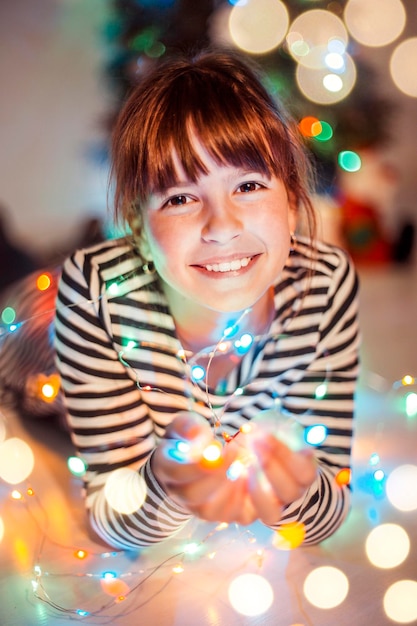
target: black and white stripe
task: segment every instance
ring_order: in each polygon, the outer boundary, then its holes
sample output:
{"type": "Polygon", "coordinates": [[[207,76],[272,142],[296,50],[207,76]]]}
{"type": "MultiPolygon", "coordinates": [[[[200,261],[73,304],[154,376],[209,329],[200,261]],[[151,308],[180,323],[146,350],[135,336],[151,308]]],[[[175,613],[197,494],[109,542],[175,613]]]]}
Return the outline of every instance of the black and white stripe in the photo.
{"type": "Polygon", "coordinates": [[[188,365],[178,355],[179,346],[173,321],[155,275],[143,274],[140,260],[127,240],[105,242],[91,249],[78,251],[65,263],[59,289],[55,324],[57,364],[62,380],[72,438],[79,454],[89,464],[85,479],[86,499],[93,527],[104,540],[115,547],[135,549],[160,541],[180,528],[191,517],[163,492],[152,474],[151,453],[167,425],[179,410],[195,410],[209,419],[213,417],[211,406],[221,416],[222,430],[231,434],[260,411],[279,405],[284,414],[294,416],[304,427],[321,422],[329,430],[326,441],[315,450],[319,468],[317,480],[301,499],[287,506],[283,521],[302,521],[306,527],[306,544],[319,542],[330,535],[343,521],[349,508],[349,487],[339,487],[334,480],[338,470],[350,464],[354,394],[358,370],[357,278],[347,255],[337,248],[319,242],[314,249],[304,240],[299,241],[275,287],[276,314],[269,336],[262,338],[244,358],[239,369],[232,373],[226,393],[220,394],[190,380],[188,365]],[[145,504],[131,515],[119,514],[106,503],[104,488],[107,477],[115,469],[127,466],[139,470],[148,488],[145,504]],[[322,383],[326,383],[326,394],[316,398],[316,388],[322,383]],[[231,384],[241,390],[240,394],[228,393],[231,384]],[[126,349],[129,340],[135,342],[135,347],[126,349]]]}

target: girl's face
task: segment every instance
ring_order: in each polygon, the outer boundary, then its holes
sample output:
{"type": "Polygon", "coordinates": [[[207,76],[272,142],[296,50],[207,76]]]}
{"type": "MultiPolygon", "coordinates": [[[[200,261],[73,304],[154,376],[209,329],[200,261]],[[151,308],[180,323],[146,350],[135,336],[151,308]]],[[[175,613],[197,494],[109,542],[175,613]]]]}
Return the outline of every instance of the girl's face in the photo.
{"type": "Polygon", "coordinates": [[[248,171],[228,165],[218,165],[200,145],[196,142],[199,156],[207,169],[207,174],[202,174],[195,183],[188,180],[179,162],[177,162],[178,184],[151,196],[144,207],[144,245],[147,249],[146,256],[151,257],[161,278],[169,303],[179,306],[198,306],[218,312],[236,312],[252,306],[264,296],[281,271],[289,254],[290,232],[295,227],[295,217],[291,211],[285,186],[281,180],[255,171],[248,171]]]}

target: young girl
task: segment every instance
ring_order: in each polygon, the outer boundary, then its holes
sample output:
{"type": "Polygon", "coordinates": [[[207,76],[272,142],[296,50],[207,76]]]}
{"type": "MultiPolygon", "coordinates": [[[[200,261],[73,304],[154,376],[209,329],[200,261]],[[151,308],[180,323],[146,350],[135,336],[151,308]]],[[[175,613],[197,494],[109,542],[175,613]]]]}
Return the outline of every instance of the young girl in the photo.
{"type": "Polygon", "coordinates": [[[76,252],[64,265],[57,302],[56,327],[57,364],[62,380],[73,442],[86,465],[86,502],[93,528],[107,543],[118,548],[135,549],[167,539],[194,515],[203,520],[249,524],[258,519],[273,528],[296,521],[303,525],[306,545],[322,541],[338,528],[349,510],[349,488],[335,479],[340,469],[349,468],[354,395],[358,364],[357,279],[349,260],[341,250],[315,241],[313,209],[309,200],[309,164],[296,132],[251,66],[233,53],[205,51],[191,59],[171,59],[152,71],[134,90],[121,111],[113,133],[112,150],[116,216],[128,222],[133,235],[76,252]],[[317,424],[327,427],[327,437],[318,447],[308,448],[281,435],[299,423],[304,429],[317,424]],[[301,222],[307,235],[295,237],[294,232],[301,222]]]}

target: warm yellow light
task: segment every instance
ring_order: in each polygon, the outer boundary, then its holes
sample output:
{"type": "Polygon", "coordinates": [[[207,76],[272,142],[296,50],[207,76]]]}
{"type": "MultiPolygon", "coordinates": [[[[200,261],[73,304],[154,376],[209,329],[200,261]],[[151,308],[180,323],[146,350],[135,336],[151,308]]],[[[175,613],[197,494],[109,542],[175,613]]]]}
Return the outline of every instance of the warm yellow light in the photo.
{"type": "Polygon", "coordinates": [[[305,527],[303,523],[299,522],[290,522],[292,523],[283,524],[276,532],[273,539],[273,544],[276,548],[284,550],[290,550],[298,547],[303,543],[305,536],[305,527]]]}
{"type": "Polygon", "coordinates": [[[136,470],[128,468],[119,468],[111,473],[107,479],[104,490],[105,496],[108,503],[112,508],[121,513],[128,514],[134,513],[141,507],[145,499],[147,490],[145,482],[136,470]]]}
{"type": "Polygon", "coordinates": [[[384,595],[383,602],[384,609],[388,617],[395,622],[405,624],[415,623],[417,619],[417,581],[413,580],[399,580],[390,586],[384,595]]]}
{"type": "Polygon", "coordinates": [[[417,466],[410,464],[404,464],[394,469],[388,476],[386,483],[386,495],[391,504],[397,509],[401,511],[412,511],[417,509],[417,466]]]}
{"type": "Polygon", "coordinates": [[[329,566],[322,566],[311,571],[305,580],[303,589],[306,598],[312,605],[322,609],[328,609],[333,608],[341,604],[345,599],[348,593],[349,585],[347,577],[342,571],[337,568],[329,566]]]}
{"type": "Polygon", "coordinates": [[[0,445],[0,478],[11,484],[17,484],[26,480],[33,470],[35,458],[29,445],[22,439],[15,437],[4,440],[0,445]]]}
{"type": "Polygon", "coordinates": [[[286,35],[289,23],[289,18],[288,11],[284,3],[279,0],[247,0],[243,3],[237,3],[232,9],[229,15],[229,29],[231,37],[236,46],[247,52],[255,54],[263,54],[276,48],[282,42],[286,35]]]}
{"type": "Polygon", "coordinates": [[[369,534],[366,540],[365,549],[367,556],[371,563],[377,567],[386,569],[395,567],[399,565],[405,560],[409,553],[410,547],[410,541],[407,533],[400,525],[386,523],[388,524],[382,524],[374,528],[369,534]]]}
{"type": "Polygon", "coordinates": [[[266,612],[270,607],[273,601],[274,596],[272,588],[270,584],[264,577],[257,574],[242,574],[234,579],[230,584],[228,592],[229,600],[232,606],[238,613],[248,616],[255,616],[266,612]]]}
{"type": "Polygon", "coordinates": [[[36,284],[37,288],[41,291],[45,291],[50,287],[52,282],[51,275],[47,273],[43,273],[37,277],[36,284]]]}

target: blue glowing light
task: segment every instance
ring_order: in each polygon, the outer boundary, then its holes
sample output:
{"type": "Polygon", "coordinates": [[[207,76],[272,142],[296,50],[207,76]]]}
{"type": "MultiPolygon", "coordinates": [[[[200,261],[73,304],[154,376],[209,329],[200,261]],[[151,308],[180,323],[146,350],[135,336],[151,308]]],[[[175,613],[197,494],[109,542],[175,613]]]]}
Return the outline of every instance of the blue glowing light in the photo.
{"type": "Polygon", "coordinates": [[[307,444],[314,446],[317,446],[323,443],[327,436],[327,429],[324,425],[320,424],[315,425],[311,426],[306,429],[304,434],[304,438],[307,444]]]}
{"type": "Polygon", "coordinates": [[[87,467],[86,463],[80,457],[74,456],[70,456],[67,461],[67,465],[69,470],[74,476],[81,477],[86,473],[87,467]]]}
{"type": "Polygon", "coordinates": [[[115,282],[113,283],[111,283],[108,287],[108,291],[109,295],[117,295],[119,288],[118,284],[115,282]]]}
{"type": "Polygon", "coordinates": [[[253,342],[253,337],[252,335],[248,333],[244,333],[240,338],[234,342],[234,346],[238,353],[243,353],[247,351],[249,349],[253,342]]]}
{"type": "Polygon", "coordinates": [[[338,156],[338,163],[340,167],[344,170],[348,172],[356,172],[361,168],[362,164],[360,156],[356,152],[347,150],[348,151],[341,151],[338,156]]]}
{"type": "Polygon", "coordinates": [[[376,465],[379,463],[380,459],[379,455],[377,453],[373,453],[370,458],[369,463],[371,465],[376,465]]]}
{"type": "Polygon", "coordinates": [[[1,314],[1,320],[6,324],[13,324],[16,318],[16,311],[11,307],[9,306],[4,308],[1,314]]]}
{"type": "Polygon", "coordinates": [[[324,382],[323,382],[316,387],[315,391],[315,395],[316,399],[319,399],[324,398],[327,392],[327,384],[324,382]]]}
{"type": "Polygon", "coordinates": [[[168,456],[180,463],[186,463],[189,459],[189,455],[191,448],[190,443],[185,441],[176,441],[167,451],[168,456]]]}
{"type": "Polygon", "coordinates": [[[198,365],[194,365],[191,369],[191,376],[193,380],[198,382],[199,381],[203,380],[205,378],[206,372],[204,368],[202,366],[198,365]]]}
{"type": "Polygon", "coordinates": [[[379,482],[383,481],[385,477],[385,474],[383,470],[381,469],[377,469],[373,474],[374,479],[379,482]]]}
{"type": "Polygon", "coordinates": [[[227,477],[230,481],[234,481],[238,479],[241,475],[243,470],[243,465],[241,461],[239,460],[235,460],[229,467],[226,473],[227,477]]]}

